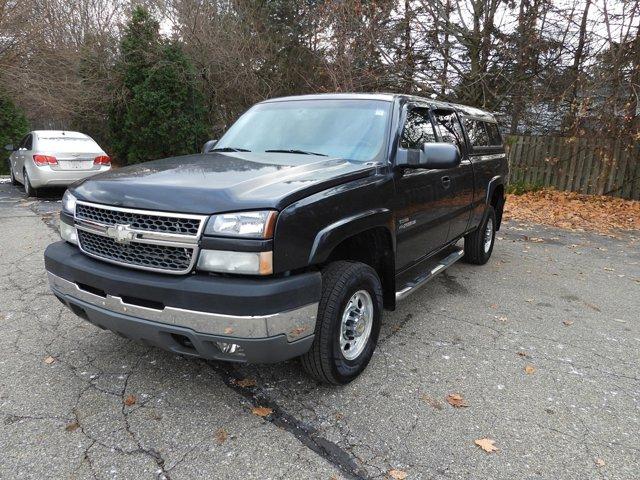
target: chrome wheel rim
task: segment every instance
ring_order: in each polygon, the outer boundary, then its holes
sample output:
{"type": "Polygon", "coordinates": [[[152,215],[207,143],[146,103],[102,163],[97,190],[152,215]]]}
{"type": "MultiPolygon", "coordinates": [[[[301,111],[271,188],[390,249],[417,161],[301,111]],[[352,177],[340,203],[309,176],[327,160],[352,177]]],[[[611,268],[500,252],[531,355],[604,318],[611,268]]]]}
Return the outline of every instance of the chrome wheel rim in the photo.
{"type": "Polygon", "coordinates": [[[493,222],[491,218],[488,218],[487,223],[484,234],[484,252],[487,253],[489,252],[493,239],[493,222]]]}
{"type": "Polygon", "coordinates": [[[359,290],[352,295],[344,310],[341,321],[341,326],[339,334],[339,343],[341,352],[344,358],[348,360],[354,360],[362,353],[366,346],[371,333],[373,321],[373,302],[369,293],[364,290],[359,290]]]}

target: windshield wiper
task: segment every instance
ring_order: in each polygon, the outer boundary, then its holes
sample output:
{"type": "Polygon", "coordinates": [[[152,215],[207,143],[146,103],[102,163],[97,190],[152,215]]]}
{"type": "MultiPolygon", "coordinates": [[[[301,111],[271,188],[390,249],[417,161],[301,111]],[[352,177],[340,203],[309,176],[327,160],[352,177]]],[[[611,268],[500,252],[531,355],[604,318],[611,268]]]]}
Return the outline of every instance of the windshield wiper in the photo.
{"type": "Polygon", "coordinates": [[[283,153],[302,154],[307,155],[328,156],[328,155],[320,153],[318,153],[307,151],[296,149],[272,149],[268,150],[265,150],[266,153],[283,153]]]}
{"type": "Polygon", "coordinates": [[[250,152],[250,150],[242,148],[226,147],[222,147],[224,148],[215,148],[209,151],[212,152],[250,152]]]}

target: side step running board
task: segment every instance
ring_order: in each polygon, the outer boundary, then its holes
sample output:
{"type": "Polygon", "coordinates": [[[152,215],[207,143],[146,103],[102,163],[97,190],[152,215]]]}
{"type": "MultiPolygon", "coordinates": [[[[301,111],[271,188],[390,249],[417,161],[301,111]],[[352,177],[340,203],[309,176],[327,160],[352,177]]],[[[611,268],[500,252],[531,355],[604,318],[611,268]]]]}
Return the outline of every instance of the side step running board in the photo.
{"type": "Polygon", "coordinates": [[[423,273],[408,283],[400,290],[396,292],[396,300],[402,300],[418,289],[429,281],[434,278],[434,276],[448,268],[463,257],[464,253],[463,249],[459,248],[451,253],[439,260],[437,262],[433,268],[423,273]]]}

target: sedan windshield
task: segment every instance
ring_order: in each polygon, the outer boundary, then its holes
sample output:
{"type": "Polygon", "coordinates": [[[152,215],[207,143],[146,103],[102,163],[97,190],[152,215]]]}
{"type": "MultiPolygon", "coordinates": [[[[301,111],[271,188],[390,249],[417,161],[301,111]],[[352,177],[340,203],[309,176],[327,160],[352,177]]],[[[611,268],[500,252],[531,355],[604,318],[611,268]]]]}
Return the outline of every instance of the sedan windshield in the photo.
{"type": "Polygon", "coordinates": [[[372,161],[380,155],[385,140],[391,103],[386,101],[356,100],[299,100],[271,102],[257,105],[244,114],[228,131],[216,145],[215,151],[243,151],[321,155],[361,162],[372,161]]]}

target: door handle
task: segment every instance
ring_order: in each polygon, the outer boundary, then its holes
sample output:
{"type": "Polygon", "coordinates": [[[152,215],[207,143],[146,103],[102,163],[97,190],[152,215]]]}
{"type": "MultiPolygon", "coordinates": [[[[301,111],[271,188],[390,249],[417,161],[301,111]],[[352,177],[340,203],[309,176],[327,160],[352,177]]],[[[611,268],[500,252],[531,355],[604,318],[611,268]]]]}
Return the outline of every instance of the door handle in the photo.
{"type": "Polygon", "coordinates": [[[447,189],[450,187],[451,183],[451,178],[448,176],[444,176],[442,177],[441,178],[441,182],[444,188],[447,189]]]}

